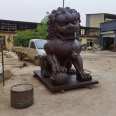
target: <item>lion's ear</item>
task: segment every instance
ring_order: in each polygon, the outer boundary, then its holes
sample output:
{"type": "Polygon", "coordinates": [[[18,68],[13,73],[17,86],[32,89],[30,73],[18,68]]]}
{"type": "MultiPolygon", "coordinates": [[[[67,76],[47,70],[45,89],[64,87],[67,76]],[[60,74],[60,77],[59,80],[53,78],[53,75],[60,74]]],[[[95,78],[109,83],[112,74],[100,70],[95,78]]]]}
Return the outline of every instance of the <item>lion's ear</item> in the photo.
{"type": "Polygon", "coordinates": [[[80,21],[78,22],[81,22],[80,17],[80,13],[77,12],[75,15],[75,19],[78,20],[80,21]]]}
{"type": "Polygon", "coordinates": [[[55,23],[55,16],[56,15],[53,14],[49,15],[49,21],[53,23],[54,21],[55,23]]]}
{"type": "Polygon", "coordinates": [[[56,14],[56,12],[58,11],[54,10],[53,9],[52,14],[56,14]]]}

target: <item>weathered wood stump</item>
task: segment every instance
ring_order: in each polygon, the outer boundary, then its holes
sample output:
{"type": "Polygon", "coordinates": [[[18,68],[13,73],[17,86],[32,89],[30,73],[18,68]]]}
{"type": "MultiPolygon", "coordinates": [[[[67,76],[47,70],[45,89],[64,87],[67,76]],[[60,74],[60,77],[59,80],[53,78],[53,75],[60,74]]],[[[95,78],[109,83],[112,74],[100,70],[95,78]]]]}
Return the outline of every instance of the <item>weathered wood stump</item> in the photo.
{"type": "Polygon", "coordinates": [[[32,105],[34,100],[33,99],[33,86],[30,84],[18,84],[11,87],[11,105],[12,107],[20,109],[28,107],[32,105]]]}

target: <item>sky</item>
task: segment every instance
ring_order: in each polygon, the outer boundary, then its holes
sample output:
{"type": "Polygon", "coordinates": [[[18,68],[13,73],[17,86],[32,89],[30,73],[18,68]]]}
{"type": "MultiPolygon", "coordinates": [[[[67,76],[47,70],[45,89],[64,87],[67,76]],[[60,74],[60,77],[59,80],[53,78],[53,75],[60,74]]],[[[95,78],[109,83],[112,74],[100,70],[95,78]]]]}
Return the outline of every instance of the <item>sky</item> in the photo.
{"type": "MultiPolygon", "coordinates": [[[[46,12],[51,12],[52,9],[56,9],[57,7],[61,7],[62,5],[62,0],[0,0],[0,19],[12,20],[21,21],[38,22],[39,22],[46,16],[46,12]]],[[[116,14],[116,0],[65,0],[65,6],[67,6],[76,9],[79,13],[80,11],[81,19],[81,24],[85,26],[86,18],[85,14],[98,13],[109,13],[116,14]]]]}

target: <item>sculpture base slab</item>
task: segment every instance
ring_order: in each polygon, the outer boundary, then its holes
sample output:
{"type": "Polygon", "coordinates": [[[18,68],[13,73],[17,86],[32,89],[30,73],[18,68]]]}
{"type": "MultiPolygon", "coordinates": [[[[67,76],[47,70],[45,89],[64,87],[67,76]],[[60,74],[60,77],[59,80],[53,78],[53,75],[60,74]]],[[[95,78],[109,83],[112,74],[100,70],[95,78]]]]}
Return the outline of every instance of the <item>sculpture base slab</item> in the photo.
{"type": "Polygon", "coordinates": [[[66,84],[62,85],[56,85],[52,84],[51,80],[49,79],[51,78],[48,78],[42,77],[41,72],[40,70],[37,70],[33,72],[34,74],[34,76],[35,78],[40,80],[52,93],[65,91],[68,90],[76,89],[83,88],[87,88],[91,86],[89,85],[94,85],[99,83],[99,82],[95,80],[83,82],[78,82],[76,79],[76,75],[71,75],[70,79],[69,80],[66,84]]]}

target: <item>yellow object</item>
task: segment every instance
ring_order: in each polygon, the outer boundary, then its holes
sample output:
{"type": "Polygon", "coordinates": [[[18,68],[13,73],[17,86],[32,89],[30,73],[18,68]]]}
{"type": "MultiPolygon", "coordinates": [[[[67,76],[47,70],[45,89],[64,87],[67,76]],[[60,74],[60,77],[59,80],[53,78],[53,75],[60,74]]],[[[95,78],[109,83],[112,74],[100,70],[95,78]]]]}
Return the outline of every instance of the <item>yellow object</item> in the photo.
{"type": "Polygon", "coordinates": [[[13,46],[13,42],[15,35],[14,33],[0,33],[0,38],[3,38],[4,40],[4,48],[8,50],[12,50],[13,46]]]}

